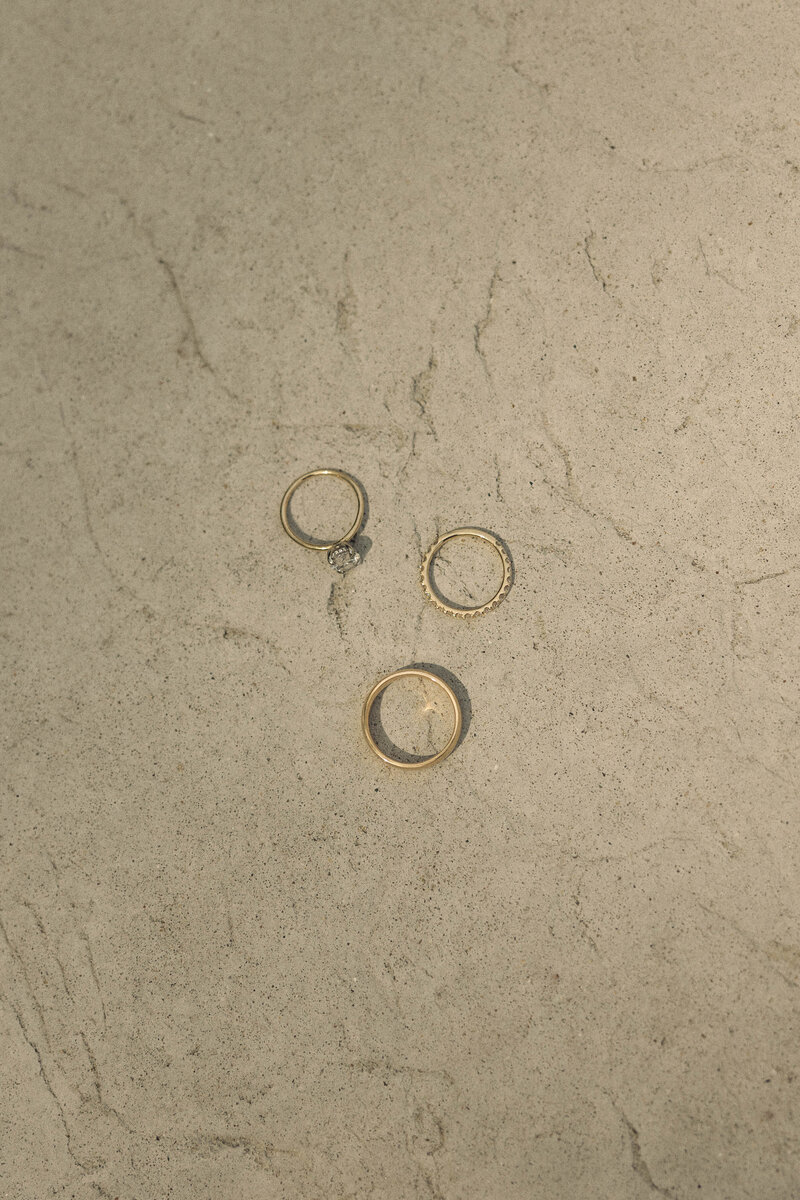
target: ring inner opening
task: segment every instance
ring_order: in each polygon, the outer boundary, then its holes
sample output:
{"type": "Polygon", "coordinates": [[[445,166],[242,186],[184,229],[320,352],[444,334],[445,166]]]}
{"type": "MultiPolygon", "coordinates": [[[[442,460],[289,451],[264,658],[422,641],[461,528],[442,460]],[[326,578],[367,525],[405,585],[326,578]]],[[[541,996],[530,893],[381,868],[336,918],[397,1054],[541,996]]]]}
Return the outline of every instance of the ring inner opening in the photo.
{"type": "Polygon", "coordinates": [[[443,688],[423,678],[410,676],[393,681],[380,693],[373,706],[369,720],[370,732],[381,752],[401,762],[421,762],[435,755],[447,745],[454,730],[454,715],[452,702],[443,688]]]}
{"type": "Polygon", "coordinates": [[[434,557],[429,574],[432,586],[439,598],[452,607],[467,609],[478,607],[490,601],[502,586],[504,574],[502,560],[494,547],[482,539],[470,536],[449,539],[434,557]]]}
{"type": "Polygon", "coordinates": [[[292,495],[287,514],[290,525],[301,537],[320,546],[343,539],[353,525],[358,511],[358,499],[352,487],[346,481],[334,476],[316,476],[304,481],[292,495]]]}

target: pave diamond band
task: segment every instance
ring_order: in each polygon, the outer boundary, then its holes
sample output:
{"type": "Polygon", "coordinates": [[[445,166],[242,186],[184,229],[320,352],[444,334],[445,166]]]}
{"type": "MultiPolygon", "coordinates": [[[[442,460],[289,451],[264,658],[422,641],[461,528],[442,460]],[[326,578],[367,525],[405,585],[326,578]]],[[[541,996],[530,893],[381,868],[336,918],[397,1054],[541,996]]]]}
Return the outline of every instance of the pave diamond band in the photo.
{"type": "Polygon", "coordinates": [[[481,529],[469,527],[452,530],[440,537],[430,548],[423,559],[420,571],[420,579],[424,594],[440,611],[458,617],[469,617],[481,615],[495,608],[505,597],[510,589],[513,578],[513,570],[511,560],[503,544],[493,535],[481,529]],[[482,605],[470,608],[452,605],[437,593],[432,585],[431,574],[434,558],[446,543],[454,538],[472,537],[480,539],[492,546],[500,557],[503,568],[503,579],[499,589],[491,599],[482,605]]]}

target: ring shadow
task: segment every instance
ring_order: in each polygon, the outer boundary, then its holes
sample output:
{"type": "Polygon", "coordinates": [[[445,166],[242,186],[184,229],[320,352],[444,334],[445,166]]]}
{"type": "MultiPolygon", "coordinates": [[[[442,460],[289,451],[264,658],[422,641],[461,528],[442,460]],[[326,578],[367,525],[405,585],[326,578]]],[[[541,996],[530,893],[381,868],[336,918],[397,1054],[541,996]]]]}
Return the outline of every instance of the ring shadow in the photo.
{"type": "MultiPolygon", "coordinates": [[[[508,545],[505,540],[493,531],[480,526],[472,526],[477,530],[490,536],[500,544],[508,557],[511,568],[509,591],[514,587],[516,572],[514,560],[508,545]]],[[[427,573],[428,583],[431,589],[441,601],[451,607],[464,612],[470,612],[470,607],[456,604],[448,598],[436,587],[433,575],[433,563],[439,552],[430,563],[430,568],[427,573]]]]}
{"type": "Polygon", "coordinates": [[[360,527],[352,541],[363,562],[365,560],[373,544],[371,539],[362,532],[368,522],[370,513],[370,509],[367,491],[360,478],[348,472],[356,483],[362,495],[364,506],[364,513],[360,527]]]}
{"type": "MultiPolygon", "coordinates": [[[[365,487],[359,478],[348,471],[347,473],[357,486],[362,496],[364,508],[362,520],[359,529],[350,542],[356,549],[363,562],[366,558],[373,545],[372,540],[362,532],[369,519],[370,511],[369,501],[365,487]]],[[[299,528],[292,515],[290,502],[286,514],[287,521],[294,531],[309,542],[316,542],[316,540],[299,528]]],[[[320,542],[312,547],[321,550],[328,543],[320,542]]]]}
{"type": "MultiPolygon", "coordinates": [[[[472,707],[468,692],[461,681],[453,673],[439,665],[425,662],[414,662],[407,665],[413,668],[427,671],[439,677],[452,689],[458,701],[462,716],[462,728],[454,750],[458,749],[467,737],[472,719],[472,707]]],[[[370,712],[369,723],[372,736],[383,752],[403,763],[421,763],[427,761],[430,755],[414,755],[397,746],[387,735],[380,720],[380,706],[386,693],[384,690],[376,699],[370,712]]]]}

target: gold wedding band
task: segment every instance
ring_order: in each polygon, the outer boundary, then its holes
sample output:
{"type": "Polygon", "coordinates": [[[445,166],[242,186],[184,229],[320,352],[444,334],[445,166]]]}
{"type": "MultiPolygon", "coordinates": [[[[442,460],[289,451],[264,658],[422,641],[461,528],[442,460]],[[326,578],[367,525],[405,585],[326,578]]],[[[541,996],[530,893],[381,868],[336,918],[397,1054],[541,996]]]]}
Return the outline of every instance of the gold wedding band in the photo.
{"type": "Polygon", "coordinates": [[[359,563],[361,557],[352,542],[362,526],[365,509],[365,498],[361,487],[353,477],[342,470],[330,468],[313,470],[302,475],[293,482],[286,491],[281,502],[280,515],[282,525],[286,533],[296,542],[305,548],[328,552],[328,562],[338,573],[343,573],[359,563]],[[350,486],[357,498],[358,508],[355,520],[351,527],[342,537],[334,541],[325,543],[304,538],[292,525],[289,516],[289,506],[293,495],[304,482],[317,476],[329,476],[341,479],[350,486]]]}
{"type": "Polygon", "coordinates": [[[424,557],[421,567],[420,578],[425,596],[441,611],[457,617],[468,617],[481,615],[495,608],[507,595],[512,583],[512,565],[509,556],[501,542],[492,535],[478,528],[467,527],[450,531],[438,539],[430,548],[424,557]],[[450,604],[435,592],[431,579],[432,562],[447,541],[460,537],[472,537],[480,539],[492,546],[500,557],[503,567],[503,580],[496,594],[485,604],[471,608],[459,607],[450,604]]]}
{"type": "Polygon", "coordinates": [[[462,727],[462,712],[457,698],[453,690],[442,678],[424,669],[410,667],[395,671],[377,682],[365,700],[362,712],[362,730],[371,749],[386,764],[404,769],[418,769],[431,766],[447,757],[455,748],[460,738],[462,727]],[[430,757],[420,761],[406,762],[390,757],[379,748],[369,727],[370,716],[376,700],[389,684],[404,677],[417,677],[430,681],[444,690],[452,704],[454,716],[454,728],[449,740],[442,750],[430,757]]]}

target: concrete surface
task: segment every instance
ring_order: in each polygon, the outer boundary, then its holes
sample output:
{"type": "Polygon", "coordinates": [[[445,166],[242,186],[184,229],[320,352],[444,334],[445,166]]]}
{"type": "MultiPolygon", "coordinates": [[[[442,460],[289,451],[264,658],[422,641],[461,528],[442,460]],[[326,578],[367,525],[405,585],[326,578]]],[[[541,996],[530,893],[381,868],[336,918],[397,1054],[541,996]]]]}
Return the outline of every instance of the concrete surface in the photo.
{"type": "MultiPolygon", "coordinates": [[[[789,4],[538,0],[141,3],[22,0],[3,12],[1,185],[4,747],[2,1196],[20,1200],[413,1200],[740,1200],[800,1197],[800,952],[798,876],[800,239],[800,14],[789,4]],[[470,698],[470,731],[456,753],[430,773],[392,772],[367,751],[358,728],[362,696],[382,673],[418,661],[449,670],[470,698]],[[474,625],[447,619],[425,602],[415,576],[420,555],[439,532],[467,522],[496,531],[510,545],[518,577],[506,602],[474,625]],[[281,533],[277,505],[290,479],[320,464],[346,467],[366,486],[365,562],[343,580],[281,533]]],[[[393,736],[418,737],[424,715],[406,695],[391,704],[393,736]]],[[[474,578],[453,548],[453,586],[474,578]]]]}

